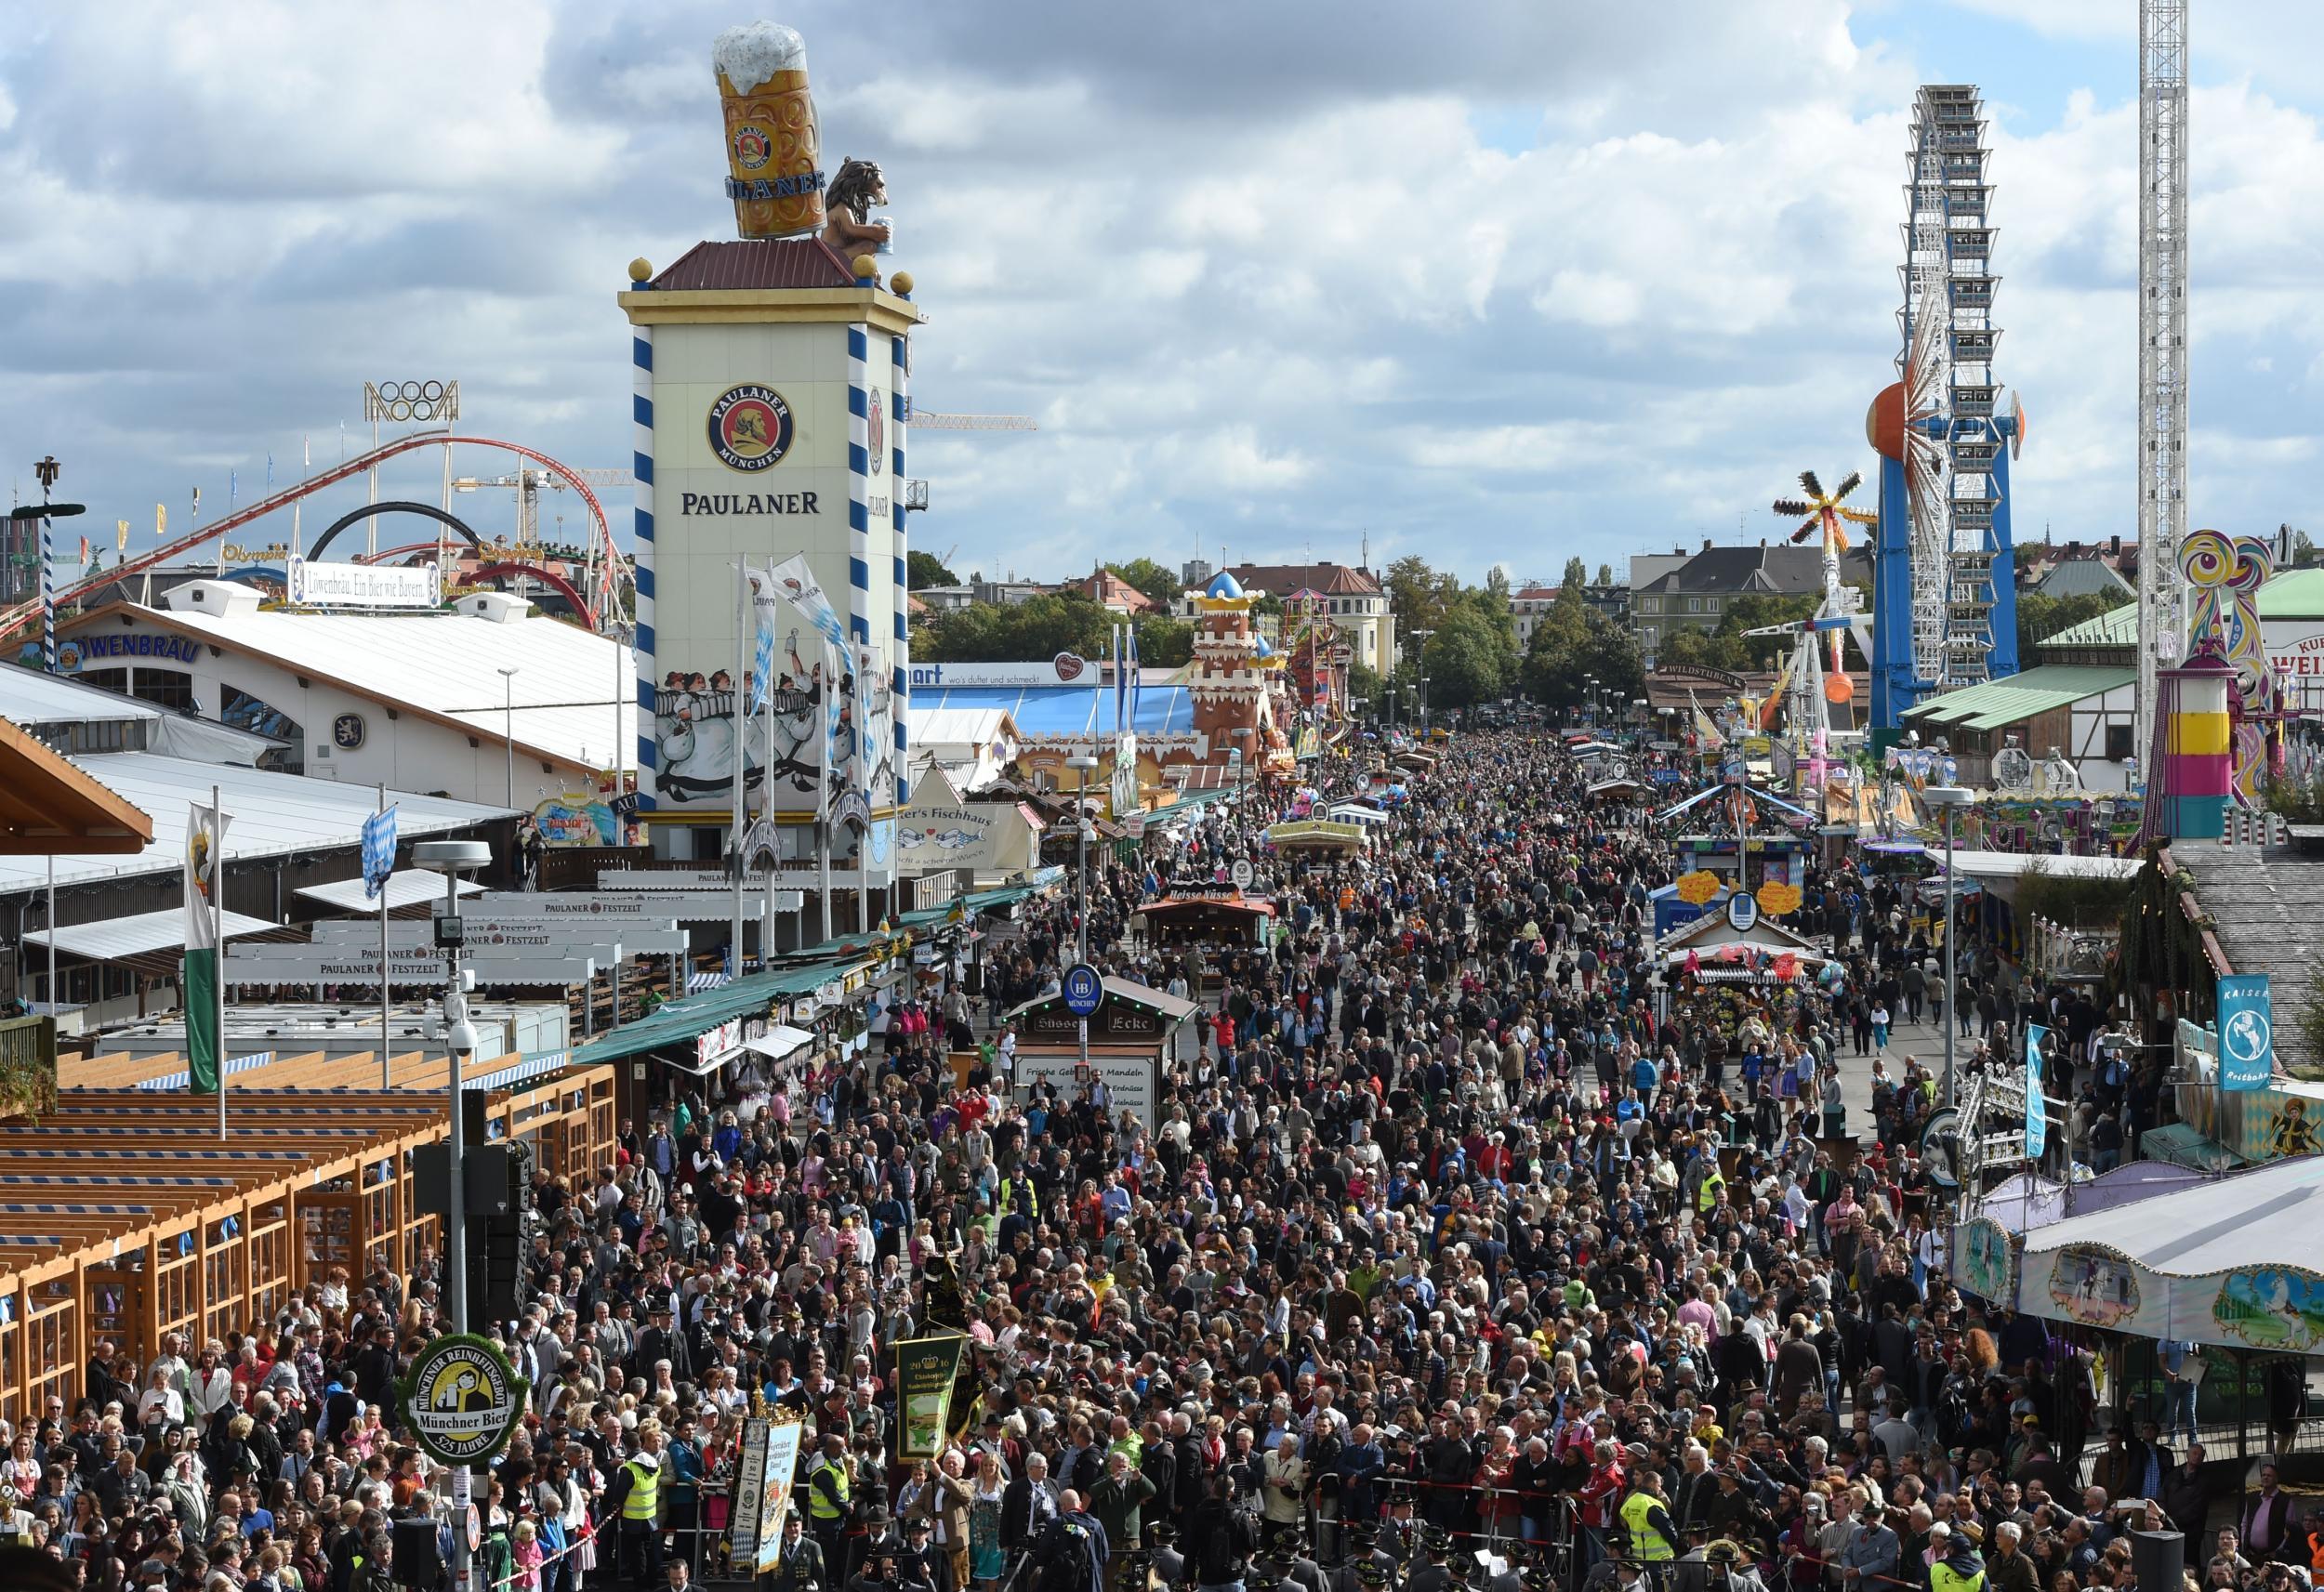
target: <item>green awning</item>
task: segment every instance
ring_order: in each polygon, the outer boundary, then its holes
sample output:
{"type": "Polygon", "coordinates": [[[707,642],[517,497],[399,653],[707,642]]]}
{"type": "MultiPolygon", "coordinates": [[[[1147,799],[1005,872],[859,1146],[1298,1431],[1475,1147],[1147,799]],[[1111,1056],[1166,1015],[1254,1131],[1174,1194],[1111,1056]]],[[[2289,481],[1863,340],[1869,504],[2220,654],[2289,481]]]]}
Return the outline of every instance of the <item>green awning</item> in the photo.
{"type": "Polygon", "coordinates": [[[1907,721],[1934,727],[1986,730],[2004,727],[2136,682],[2136,668],[2124,666],[2046,664],[1928,699],[1904,715],[1907,721]]]}
{"type": "Polygon", "coordinates": [[[763,1009],[774,1000],[812,991],[862,961],[859,957],[750,975],[667,1004],[654,1012],[574,1051],[571,1065],[579,1066],[614,1061],[664,1046],[686,1044],[728,1020],[763,1009]]]}

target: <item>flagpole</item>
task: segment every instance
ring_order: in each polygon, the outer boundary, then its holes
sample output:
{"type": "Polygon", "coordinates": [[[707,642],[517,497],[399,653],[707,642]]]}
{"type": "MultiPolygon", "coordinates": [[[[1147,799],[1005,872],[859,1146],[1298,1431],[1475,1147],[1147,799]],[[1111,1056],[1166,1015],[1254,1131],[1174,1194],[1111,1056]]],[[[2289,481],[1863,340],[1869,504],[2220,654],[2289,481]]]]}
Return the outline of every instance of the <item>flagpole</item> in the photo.
{"type": "Polygon", "coordinates": [[[816,700],[816,862],[823,871],[823,885],[816,894],[823,896],[823,940],[832,938],[832,692],[839,690],[839,653],[835,653],[829,640],[823,644],[823,691],[816,700]]]}
{"type": "MultiPolygon", "coordinates": [[[[764,729],[767,739],[768,761],[762,778],[762,815],[772,826],[776,789],[773,755],[775,726],[772,679],[772,626],[775,616],[771,608],[768,619],[771,640],[768,667],[761,681],[764,729]]],[[[775,879],[782,862],[779,846],[770,850],[761,915],[761,968],[768,967],[774,950],[776,923],[774,906],[775,879]]],[[[773,590],[770,576],[770,598],[773,590]]]]}
{"type": "Polygon", "coordinates": [[[869,834],[872,822],[870,800],[872,760],[865,743],[870,740],[873,718],[871,709],[871,654],[867,650],[860,654],[856,672],[856,709],[852,727],[857,750],[856,765],[863,780],[861,791],[865,800],[864,829],[859,833],[857,844],[858,907],[858,932],[868,935],[873,927],[869,919],[869,834]]]}
{"type": "Polygon", "coordinates": [[[216,1002],[218,1131],[221,1143],[228,1138],[227,1094],[226,1011],[222,898],[226,873],[223,836],[224,823],[220,786],[212,785],[212,859],[213,877],[210,899],[213,925],[212,941],[218,965],[213,992],[216,1002]]]}
{"type": "MultiPolygon", "coordinates": [[[[391,989],[390,961],[390,894],[387,880],[383,878],[379,900],[380,966],[379,970],[379,994],[382,1040],[380,1057],[382,1090],[392,1089],[390,1033],[391,1016],[391,989]]],[[[382,782],[376,787],[377,810],[382,816],[386,813],[385,785],[382,782]]],[[[390,851],[388,876],[391,877],[393,858],[390,851]]]]}
{"type": "Polygon", "coordinates": [[[729,979],[737,980],[743,973],[743,862],[741,853],[745,823],[744,731],[746,726],[746,678],[750,611],[747,560],[738,560],[735,647],[733,703],[730,715],[733,765],[732,782],[731,860],[732,893],[729,979]]]}

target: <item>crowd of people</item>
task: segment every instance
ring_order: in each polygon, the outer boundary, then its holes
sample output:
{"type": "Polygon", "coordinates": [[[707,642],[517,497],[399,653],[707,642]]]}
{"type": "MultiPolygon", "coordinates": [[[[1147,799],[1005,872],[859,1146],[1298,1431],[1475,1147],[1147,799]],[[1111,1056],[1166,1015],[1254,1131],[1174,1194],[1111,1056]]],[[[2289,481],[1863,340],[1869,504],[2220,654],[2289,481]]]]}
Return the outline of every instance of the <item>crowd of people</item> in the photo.
{"type": "MultiPolygon", "coordinates": [[[[1503,731],[1456,737],[1356,856],[1278,857],[1261,839],[1291,794],[1266,784],[1129,860],[1093,861],[1086,906],[1089,955],[1109,974],[1189,995],[1201,1008],[1167,1052],[1152,1123],[1084,1086],[1020,1084],[1005,1012],[947,981],[883,1014],[874,1044],[846,1068],[679,1080],[665,1110],[624,1126],[618,1164],[574,1187],[543,1176],[520,1319],[490,1324],[532,1396],[512,1441],[477,1483],[485,1584],[520,1592],[683,1586],[723,1563],[743,1424],[757,1411],[802,1422],[799,1480],[776,1554],[774,1592],[1144,1592],[1148,1581],[1220,1592],[1583,1584],[1831,1592],[2128,1592],[2131,1529],[2165,1522],[2201,1538],[2188,1567],[2202,1589],[2267,1585],[2324,1560],[2324,1533],[2265,1473],[2243,1502],[2212,1497],[2187,1399],[2164,1429],[2107,1415],[2087,1344],[1963,1296],[1947,1276],[1944,1217],[1917,1153],[1932,1059],[1902,1057],[1888,1030],[1930,1007],[1929,958],[1905,886],[1850,868],[1804,870],[1801,925],[1833,945],[1832,972],[1735,1003],[1668,989],[1654,962],[1650,892],[1670,880],[1670,849],[1637,809],[1593,805],[1585,777],[1554,737],[1503,731]],[[1136,930],[1135,908],[1180,880],[1218,880],[1244,860],[1276,910],[1265,942],[1160,950],[1136,930]],[[893,1346],[945,1324],[966,1329],[972,1369],[940,1454],[900,1460],[893,1346]],[[1868,1119],[1853,1121],[1841,1080],[1877,1068],[1868,1119]],[[982,1041],[963,1085],[946,1057],[982,1041]]],[[[284,1313],[215,1344],[172,1340],[144,1365],[99,1352],[79,1388],[0,1443],[0,1533],[27,1545],[17,1569],[109,1592],[367,1592],[428,1574],[449,1548],[448,1480],[399,1429],[396,1378],[442,1323],[437,1280],[381,1273],[314,1283],[284,1313]]],[[[1049,989],[1074,955],[1079,899],[1027,902],[991,954],[995,992],[1049,989]]],[[[1973,963],[1963,1028],[1997,1054],[2044,996],[1973,963]]],[[[2099,1073],[2117,1112],[2153,1110],[2138,1081],[2099,1073]]],[[[1361,758],[1326,763],[1326,797],[1368,784],[1361,758]]]]}

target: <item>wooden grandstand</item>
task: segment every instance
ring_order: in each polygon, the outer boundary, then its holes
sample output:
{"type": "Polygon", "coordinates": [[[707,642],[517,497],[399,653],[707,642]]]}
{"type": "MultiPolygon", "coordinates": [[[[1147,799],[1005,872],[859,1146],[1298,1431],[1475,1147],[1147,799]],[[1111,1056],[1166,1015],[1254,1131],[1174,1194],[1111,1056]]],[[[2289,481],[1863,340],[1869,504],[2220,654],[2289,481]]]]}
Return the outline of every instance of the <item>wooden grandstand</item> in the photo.
{"type": "MultiPolygon", "coordinates": [[[[62,1061],[57,1111],[0,1123],[0,1419],[36,1418],[48,1393],[77,1400],[89,1357],[100,1341],[148,1363],[173,1330],[198,1342],[252,1329],[337,1268],[356,1284],[377,1265],[405,1277],[436,1240],[436,1217],[418,1213],[410,1174],[413,1149],[446,1137],[447,1059],[416,1053],[397,1056],[383,1091],[375,1055],[326,1058],[319,1053],[252,1059],[228,1078],[228,1137],[219,1139],[215,1098],[186,1093],[181,1057],[102,1055],[62,1061]]],[[[616,1131],[613,1067],[599,1064],[484,1091],[488,1138],[529,1139],[543,1168],[571,1178],[613,1164],[616,1131]]]]}

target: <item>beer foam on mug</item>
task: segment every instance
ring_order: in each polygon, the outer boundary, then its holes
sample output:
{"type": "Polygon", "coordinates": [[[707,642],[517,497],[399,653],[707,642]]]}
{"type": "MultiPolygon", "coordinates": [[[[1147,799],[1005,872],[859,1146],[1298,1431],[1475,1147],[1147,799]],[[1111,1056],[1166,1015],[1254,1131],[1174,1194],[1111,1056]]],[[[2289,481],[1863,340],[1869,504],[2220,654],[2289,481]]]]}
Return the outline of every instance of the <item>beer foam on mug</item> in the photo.
{"type": "Polygon", "coordinates": [[[747,93],[785,71],[806,71],[805,47],[799,33],[786,26],[765,20],[729,29],[718,35],[713,47],[713,67],[735,94],[747,93]]]}

